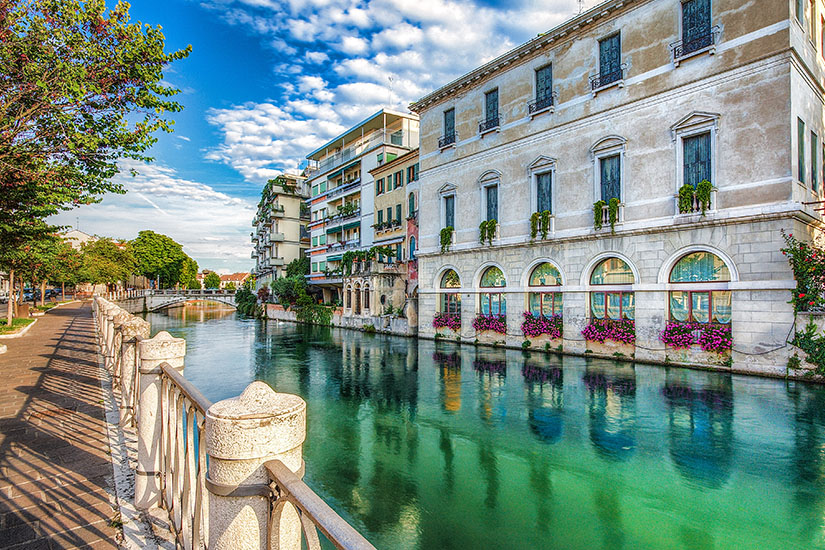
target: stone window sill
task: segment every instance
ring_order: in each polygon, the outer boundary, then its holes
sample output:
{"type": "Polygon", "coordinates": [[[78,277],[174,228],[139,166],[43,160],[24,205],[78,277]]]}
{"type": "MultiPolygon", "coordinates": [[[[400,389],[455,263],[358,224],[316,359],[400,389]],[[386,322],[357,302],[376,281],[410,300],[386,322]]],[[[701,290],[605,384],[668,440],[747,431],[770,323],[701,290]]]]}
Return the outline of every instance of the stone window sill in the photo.
{"type": "Polygon", "coordinates": [[[615,87],[618,88],[624,88],[624,78],[618,80],[605,85],[591,91],[591,96],[593,97],[602,92],[615,87]]]}
{"type": "Polygon", "coordinates": [[[541,114],[547,113],[551,114],[555,112],[555,109],[553,105],[552,105],[536,111],[530,114],[530,116],[531,120],[541,114]]]}
{"type": "Polygon", "coordinates": [[[717,45],[713,44],[708,46],[689,53],[681,56],[673,60],[674,66],[677,67],[683,62],[688,59],[702,55],[707,54],[711,56],[716,53],[716,46],[717,45]]]}

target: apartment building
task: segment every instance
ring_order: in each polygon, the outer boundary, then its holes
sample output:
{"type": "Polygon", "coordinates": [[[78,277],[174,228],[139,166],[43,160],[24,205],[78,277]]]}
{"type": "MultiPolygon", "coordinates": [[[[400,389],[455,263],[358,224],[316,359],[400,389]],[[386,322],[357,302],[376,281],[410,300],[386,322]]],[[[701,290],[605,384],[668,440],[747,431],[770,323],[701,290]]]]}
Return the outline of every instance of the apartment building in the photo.
{"type": "Polygon", "coordinates": [[[309,165],[307,173],[311,194],[309,201],[311,216],[309,227],[311,242],[309,252],[311,260],[311,272],[307,281],[322,290],[325,302],[343,302],[341,260],[347,251],[368,249],[374,245],[374,223],[375,187],[370,171],[377,167],[393,160],[418,146],[418,116],[382,109],[308,155],[309,165]]]}
{"type": "Polygon", "coordinates": [[[309,197],[309,186],[304,176],[289,174],[284,174],[268,182],[264,188],[253,223],[255,230],[250,234],[254,248],[251,254],[252,259],[256,260],[255,274],[257,289],[265,284],[269,286],[273,280],[283,275],[286,267],[290,262],[304,256],[310,245],[309,233],[307,227],[309,220],[309,211],[305,202],[309,197]]]}
{"type": "Polygon", "coordinates": [[[425,96],[411,106],[421,122],[421,205],[419,267],[420,334],[518,346],[536,345],[569,353],[632,357],[646,361],[709,365],[783,375],[789,349],[786,342],[794,321],[788,293],[795,285],[782,249],[782,231],[812,236],[822,224],[814,202],[822,199],[825,65],[825,4],[820,0],[781,0],[744,3],[739,0],[608,0],[425,96]],[[662,340],[671,325],[686,328],[691,347],[676,347],[662,340]],[[732,335],[732,346],[713,348],[714,333],[732,335]],[[525,330],[526,318],[546,323],[542,329],[525,330]]]}

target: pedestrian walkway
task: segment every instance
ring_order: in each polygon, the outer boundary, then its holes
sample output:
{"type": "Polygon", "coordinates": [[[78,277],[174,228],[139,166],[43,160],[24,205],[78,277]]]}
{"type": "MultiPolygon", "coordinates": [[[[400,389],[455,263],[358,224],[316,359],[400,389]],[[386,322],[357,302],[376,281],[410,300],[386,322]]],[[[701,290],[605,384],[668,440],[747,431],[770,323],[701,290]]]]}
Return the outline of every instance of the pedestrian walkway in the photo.
{"type": "Polygon", "coordinates": [[[119,518],[114,509],[113,471],[104,419],[103,393],[101,389],[92,318],[88,306],[75,303],[54,309],[40,319],[24,337],[5,341],[9,351],[0,356],[0,549],[45,548],[117,548],[119,518]]]}

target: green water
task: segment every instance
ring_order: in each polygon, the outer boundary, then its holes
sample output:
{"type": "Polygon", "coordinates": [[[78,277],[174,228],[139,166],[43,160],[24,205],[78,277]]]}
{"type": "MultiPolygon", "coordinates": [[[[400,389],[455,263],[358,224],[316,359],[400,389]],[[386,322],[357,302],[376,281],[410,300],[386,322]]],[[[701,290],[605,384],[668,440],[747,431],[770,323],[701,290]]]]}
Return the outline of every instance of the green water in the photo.
{"type": "Polygon", "coordinates": [[[380,549],[688,549],[825,549],[825,388],[816,385],[689,370],[463,346],[333,329],[241,320],[234,315],[190,317],[149,314],[154,332],[165,330],[187,339],[186,374],[212,401],[238,395],[252,379],[266,380],[278,391],[300,394],[308,402],[308,433],[305,449],[307,483],[380,549]]]}

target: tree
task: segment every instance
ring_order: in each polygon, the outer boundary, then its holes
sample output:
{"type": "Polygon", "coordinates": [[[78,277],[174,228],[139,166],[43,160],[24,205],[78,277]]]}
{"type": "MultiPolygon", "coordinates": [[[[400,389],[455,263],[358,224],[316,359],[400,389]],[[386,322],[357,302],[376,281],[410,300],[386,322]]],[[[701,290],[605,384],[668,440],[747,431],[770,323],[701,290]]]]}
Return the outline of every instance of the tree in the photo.
{"type": "Polygon", "coordinates": [[[234,282],[230,282],[225,285],[225,290],[231,291],[235,291],[236,290],[236,286],[234,282]]]}
{"type": "Polygon", "coordinates": [[[303,276],[294,276],[275,279],[272,283],[272,293],[279,303],[286,306],[294,305],[302,294],[306,294],[307,285],[303,276]]]}
{"type": "Polygon", "coordinates": [[[257,299],[262,302],[267,302],[270,297],[270,291],[269,287],[264,283],[261,288],[257,292],[257,299]]]}
{"type": "Polygon", "coordinates": [[[185,285],[187,289],[192,290],[198,290],[202,289],[201,282],[197,280],[197,278],[191,280],[185,285]]]}
{"type": "Polygon", "coordinates": [[[107,238],[101,238],[84,244],[82,248],[83,268],[84,278],[91,284],[113,284],[125,281],[135,272],[136,262],[129,242],[116,242],[107,238]]]}
{"type": "Polygon", "coordinates": [[[251,292],[255,289],[256,285],[256,279],[255,275],[249,275],[251,276],[247,277],[242,286],[243,288],[244,289],[251,292]]]}
{"type": "Polygon", "coordinates": [[[188,256],[183,252],[181,245],[165,235],[148,230],[140,231],[137,238],[131,242],[137,264],[137,272],[151,280],[155,288],[159,288],[163,282],[170,287],[179,283],[188,256]]]}
{"type": "Polygon", "coordinates": [[[200,289],[200,283],[197,279],[197,274],[199,268],[197,262],[185,254],[178,283],[185,288],[192,289],[200,289]]]}
{"type": "Polygon", "coordinates": [[[285,271],[286,277],[304,276],[310,273],[310,257],[304,256],[305,257],[293,259],[286,267],[285,271]]]}
{"type": "Polygon", "coordinates": [[[83,280],[83,259],[81,253],[64,240],[57,246],[56,255],[52,270],[49,276],[49,281],[55,284],[60,284],[62,288],[61,294],[65,299],[65,287],[67,284],[74,287],[83,280]]]}
{"type": "MultiPolygon", "coordinates": [[[[180,91],[163,83],[163,71],[171,62],[187,57],[192,47],[166,54],[161,28],[130,21],[128,4],[122,2],[108,11],[103,0],[0,0],[0,142],[0,250],[18,249],[34,237],[54,231],[45,221],[46,216],[84,204],[96,202],[107,192],[124,193],[122,186],[113,182],[118,159],[152,160],[144,154],[155,143],[157,131],[171,132],[173,122],[164,117],[181,109],[182,105],[169,99],[180,91]]],[[[4,268],[10,261],[0,258],[4,268]]]]}
{"type": "Polygon", "coordinates": [[[210,272],[205,276],[204,281],[204,288],[211,289],[215,289],[220,288],[221,280],[220,276],[214,272],[210,272]]]}

